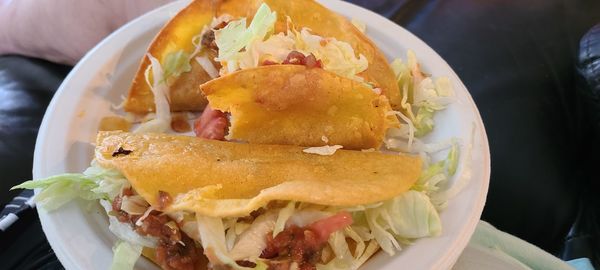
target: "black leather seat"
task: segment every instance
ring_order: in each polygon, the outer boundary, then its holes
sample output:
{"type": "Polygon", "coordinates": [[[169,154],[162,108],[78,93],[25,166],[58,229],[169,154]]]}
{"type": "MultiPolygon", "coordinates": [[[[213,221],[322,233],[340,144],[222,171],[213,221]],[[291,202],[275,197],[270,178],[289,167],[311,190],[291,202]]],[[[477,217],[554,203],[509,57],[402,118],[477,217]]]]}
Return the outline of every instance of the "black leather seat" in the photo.
{"type": "MultiPolygon", "coordinates": [[[[59,65],[41,60],[15,56],[0,56],[0,171],[2,175],[0,179],[0,204],[4,205],[21,191],[9,191],[10,187],[24,180],[31,179],[33,152],[38,129],[47,106],[54,93],[71,68],[67,66],[59,65]]],[[[41,229],[37,213],[30,211],[14,226],[0,236],[0,269],[55,269],[61,267],[49,246],[41,229]]]]}
{"type": "MultiPolygon", "coordinates": [[[[595,259],[595,267],[599,267],[599,235],[600,205],[595,192],[600,191],[594,170],[599,161],[600,137],[600,26],[590,33],[579,43],[587,30],[600,21],[600,1],[583,1],[533,0],[526,3],[519,1],[482,1],[466,0],[426,1],[378,1],[356,0],[356,2],[390,18],[420,37],[441,55],[454,69],[470,91],[481,113],[488,133],[492,158],[492,171],[489,194],[482,218],[500,229],[515,235],[565,259],[587,256],[595,259]]],[[[31,161],[37,128],[50,97],[68,71],[68,67],[16,56],[1,56],[0,61],[0,166],[3,176],[0,185],[0,204],[9,200],[8,187],[31,177],[31,161]]],[[[59,266],[52,259],[33,215],[29,225],[23,225],[2,236],[0,243],[0,258],[8,268],[36,269],[45,265],[51,268],[59,266]],[[38,246],[38,255],[24,256],[33,243],[38,246]],[[36,262],[25,258],[39,258],[36,262]]]]}

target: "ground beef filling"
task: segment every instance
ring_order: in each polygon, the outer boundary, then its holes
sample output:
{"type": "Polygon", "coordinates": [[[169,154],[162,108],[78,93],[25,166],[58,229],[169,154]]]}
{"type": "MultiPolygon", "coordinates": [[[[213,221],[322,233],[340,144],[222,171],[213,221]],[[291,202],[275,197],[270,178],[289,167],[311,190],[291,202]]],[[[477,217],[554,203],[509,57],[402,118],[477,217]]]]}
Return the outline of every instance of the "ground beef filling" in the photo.
{"type": "Polygon", "coordinates": [[[221,23],[217,25],[211,29],[207,31],[206,32],[202,37],[201,41],[202,47],[210,49],[216,51],[214,52],[218,52],[219,49],[215,41],[215,35],[214,30],[218,30],[223,28],[229,23],[227,22],[221,22],[221,23]]]}
{"type": "Polygon", "coordinates": [[[329,217],[316,221],[305,227],[300,227],[293,225],[288,227],[278,234],[273,239],[272,234],[267,234],[267,246],[261,254],[261,258],[270,259],[269,264],[269,270],[289,269],[295,263],[300,270],[308,270],[316,269],[316,264],[320,262],[322,251],[326,244],[331,234],[348,226],[353,223],[352,217],[350,213],[343,211],[329,217]]]}
{"type": "Polygon", "coordinates": [[[127,223],[131,225],[139,235],[150,236],[158,238],[158,244],[155,250],[155,255],[156,261],[163,269],[172,270],[193,270],[196,264],[201,258],[203,251],[201,247],[196,246],[195,241],[180,231],[179,226],[175,221],[158,211],[153,210],[137,225],[137,221],[143,216],[139,215],[130,215],[121,209],[121,205],[123,196],[133,196],[132,189],[125,189],[122,195],[118,196],[113,200],[112,207],[113,213],[120,222],[127,223]]]}
{"type": "Polygon", "coordinates": [[[273,238],[271,234],[267,234],[267,246],[263,251],[260,257],[266,259],[271,259],[269,269],[289,269],[291,262],[295,262],[298,266],[298,270],[309,270],[316,269],[315,265],[320,261],[321,256],[321,252],[324,247],[326,242],[320,240],[317,234],[312,229],[294,226],[290,226],[273,238]]]}

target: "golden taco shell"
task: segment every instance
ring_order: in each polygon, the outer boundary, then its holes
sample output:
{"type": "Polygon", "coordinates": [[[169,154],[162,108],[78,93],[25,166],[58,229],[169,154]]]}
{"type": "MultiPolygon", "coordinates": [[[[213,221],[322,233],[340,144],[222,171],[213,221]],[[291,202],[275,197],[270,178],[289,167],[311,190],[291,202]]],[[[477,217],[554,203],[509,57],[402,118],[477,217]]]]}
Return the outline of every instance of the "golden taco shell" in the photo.
{"type": "Polygon", "coordinates": [[[397,127],[399,123],[396,117],[387,114],[391,109],[386,97],[375,93],[363,84],[337,75],[319,68],[308,68],[298,65],[272,65],[242,70],[208,82],[200,87],[208,99],[212,108],[231,114],[229,132],[226,139],[258,144],[274,144],[308,146],[341,145],[346,149],[377,149],[381,146],[387,129],[392,126],[397,127]]]}
{"type": "MultiPolygon", "coordinates": [[[[209,24],[213,18],[225,14],[230,14],[235,19],[246,17],[250,20],[262,3],[267,3],[273,11],[277,12],[277,19],[275,32],[287,31],[287,17],[289,16],[296,28],[309,27],[315,34],[325,37],[332,37],[350,44],[357,55],[362,53],[369,62],[369,68],[360,74],[366,81],[375,82],[389,99],[392,107],[396,109],[400,107],[401,96],[393,73],[385,57],[370,40],[345,18],[331,11],[312,0],[279,1],[275,0],[246,0],[234,1],[196,0],[173,17],[158,34],[147,51],[161,62],[168,54],[182,49],[189,54],[193,52],[192,38],[200,33],[204,26],[209,24]]],[[[192,71],[181,74],[170,87],[171,111],[201,110],[206,104],[206,99],[198,91],[197,85],[212,79],[195,61],[191,61],[192,71]]],[[[141,63],[131,87],[125,105],[125,111],[139,113],[146,113],[154,110],[153,95],[145,80],[144,72],[151,63],[145,56],[141,63]]]]}
{"type": "Polygon", "coordinates": [[[136,134],[121,132],[100,132],[97,137],[95,157],[102,167],[118,169],[129,181],[134,189],[156,208],[159,191],[167,192],[174,200],[164,211],[188,211],[215,217],[244,216],[273,200],[296,201],[331,206],[351,206],[373,203],[390,199],[408,190],[421,174],[421,158],[395,154],[341,150],[330,156],[323,156],[304,153],[302,147],[293,146],[245,144],[202,139],[194,137],[162,134],[136,134]]]}
{"type": "MultiPolygon", "coordinates": [[[[159,60],[162,64],[165,57],[171,53],[181,50],[191,54],[194,50],[192,42],[192,38],[200,33],[205,25],[208,25],[213,19],[215,6],[211,1],[204,0],[200,1],[194,1],[175,16],[166,24],[153,40],[147,52],[159,60]]],[[[181,74],[170,87],[170,103],[172,111],[186,111],[201,110],[206,104],[206,100],[197,88],[198,85],[212,79],[196,61],[191,61],[192,70],[181,74]]],[[[129,90],[129,94],[124,106],[125,111],[137,113],[147,113],[155,110],[153,95],[151,90],[146,82],[144,73],[150,64],[148,57],[144,56],[129,90]]]]}

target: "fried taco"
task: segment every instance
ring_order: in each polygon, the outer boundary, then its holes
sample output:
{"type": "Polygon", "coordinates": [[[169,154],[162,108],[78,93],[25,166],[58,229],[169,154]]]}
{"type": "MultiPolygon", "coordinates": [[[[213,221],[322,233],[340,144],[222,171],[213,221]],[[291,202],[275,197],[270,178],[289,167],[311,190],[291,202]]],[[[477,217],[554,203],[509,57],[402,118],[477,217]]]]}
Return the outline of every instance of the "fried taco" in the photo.
{"type": "Polygon", "coordinates": [[[167,95],[172,111],[201,111],[208,101],[201,93],[197,86],[214,78],[243,69],[266,65],[281,64],[287,61],[295,61],[294,55],[311,56],[327,70],[362,83],[368,87],[387,96],[393,109],[400,108],[401,98],[394,74],[385,57],[369,38],[345,18],[329,10],[312,0],[281,1],[275,0],[216,1],[204,0],[195,0],[170,20],[154,39],[141,63],[124,104],[125,111],[136,113],[146,113],[155,111],[155,95],[167,95]]]}
{"type": "MultiPolygon", "coordinates": [[[[99,133],[96,142],[95,159],[90,168],[82,174],[67,174],[21,184],[19,188],[44,188],[37,198],[58,208],[73,192],[57,194],[57,189],[71,188],[82,198],[99,199],[109,215],[111,229],[122,241],[115,249],[115,262],[122,263],[144,252],[164,269],[197,269],[208,262],[212,269],[312,269],[328,266],[357,268],[381,247],[393,253],[398,237],[413,238],[422,236],[412,232],[412,223],[424,220],[403,220],[414,210],[403,207],[407,202],[422,204],[426,211],[435,211],[426,196],[410,189],[420,176],[422,163],[420,158],[404,155],[342,150],[328,156],[305,153],[302,146],[244,144],[168,134],[138,134],[115,131],[99,133]],[[381,226],[393,226],[391,231],[381,226]]],[[[424,219],[429,224],[426,233],[439,231],[439,221],[435,217],[424,219]]]]}
{"type": "Polygon", "coordinates": [[[388,114],[392,110],[386,97],[374,92],[363,84],[317,67],[310,68],[304,65],[270,65],[238,71],[199,86],[208,99],[210,107],[205,110],[204,114],[210,114],[212,118],[202,116],[196,128],[197,136],[215,139],[223,139],[261,144],[275,144],[307,146],[339,145],[346,149],[379,149],[388,128],[400,126],[396,116],[388,114]],[[206,129],[217,129],[209,124],[219,118],[230,125],[221,125],[218,138],[214,130],[206,137],[206,129]],[[217,110],[224,113],[215,113],[210,110],[217,110]]]}

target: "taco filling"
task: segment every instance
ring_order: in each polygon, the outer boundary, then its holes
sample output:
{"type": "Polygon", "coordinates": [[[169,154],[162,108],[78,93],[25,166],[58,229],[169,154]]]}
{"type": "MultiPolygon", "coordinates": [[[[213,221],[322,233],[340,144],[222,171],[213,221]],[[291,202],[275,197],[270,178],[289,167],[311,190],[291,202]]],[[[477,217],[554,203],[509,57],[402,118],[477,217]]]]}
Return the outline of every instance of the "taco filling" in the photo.
{"type": "Polygon", "coordinates": [[[162,71],[158,80],[170,89],[167,92],[171,99],[171,111],[201,111],[206,105],[206,100],[198,91],[197,86],[214,78],[231,73],[237,70],[272,64],[302,64],[308,67],[319,67],[337,74],[363,83],[388,97],[393,108],[400,109],[401,94],[395,81],[394,73],[383,55],[362,32],[344,18],[328,10],[312,0],[305,0],[289,3],[278,1],[253,1],[217,2],[198,0],[193,2],[170,21],[154,40],[139,68],[124,105],[125,111],[142,114],[155,111],[151,88],[154,84],[147,84],[143,73],[159,64],[162,71]],[[311,9],[312,19],[307,20],[305,10],[311,9]],[[155,58],[157,63],[151,64],[151,58],[155,58]]]}

